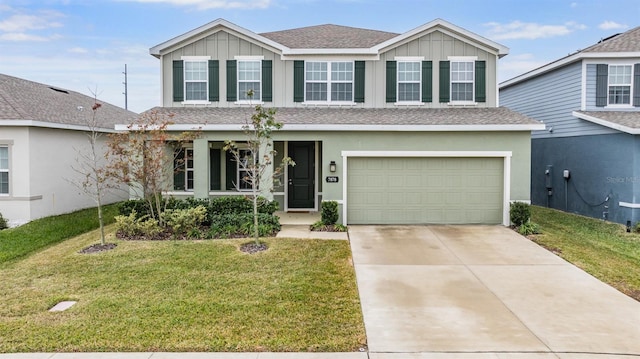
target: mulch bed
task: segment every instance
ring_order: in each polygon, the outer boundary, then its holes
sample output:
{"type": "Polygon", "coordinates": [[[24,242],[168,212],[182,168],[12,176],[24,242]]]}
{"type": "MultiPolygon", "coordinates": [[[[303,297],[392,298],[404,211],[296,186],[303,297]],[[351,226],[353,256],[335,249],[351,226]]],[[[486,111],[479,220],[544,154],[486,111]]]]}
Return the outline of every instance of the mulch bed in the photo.
{"type": "Polygon", "coordinates": [[[337,229],[335,225],[323,225],[321,226],[311,226],[310,229],[311,231],[320,232],[345,232],[338,229],[337,229]]]}
{"type": "Polygon", "coordinates": [[[261,243],[249,242],[251,243],[246,243],[240,246],[240,251],[250,254],[252,254],[264,251],[268,249],[268,247],[266,243],[261,243]]]}

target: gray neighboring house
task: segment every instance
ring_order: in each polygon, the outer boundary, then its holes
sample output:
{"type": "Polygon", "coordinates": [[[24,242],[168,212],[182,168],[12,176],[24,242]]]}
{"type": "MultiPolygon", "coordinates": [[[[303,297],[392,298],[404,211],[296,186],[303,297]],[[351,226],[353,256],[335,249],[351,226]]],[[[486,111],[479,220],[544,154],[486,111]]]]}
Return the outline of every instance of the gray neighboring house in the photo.
{"type": "Polygon", "coordinates": [[[532,133],[532,146],[531,195],[532,203],[621,223],[637,224],[640,218],[640,27],[603,39],[594,45],[499,84],[501,105],[543,122],[547,128],[532,133]]]}
{"type": "Polygon", "coordinates": [[[530,139],[532,130],[544,128],[540,123],[508,109],[498,107],[497,65],[499,59],[509,53],[506,47],[440,19],[435,20],[401,34],[335,25],[322,25],[258,34],[221,18],[153,47],[149,52],[161,61],[162,106],[152,111],[173,115],[170,131],[180,131],[201,127],[203,135],[177,152],[192,158],[174,178],[172,196],[203,198],[228,195],[242,195],[247,188],[243,183],[241,169],[222,149],[225,140],[241,141],[246,138],[240,129],[252,114],[252,105],[259,104],[277,109],[276,119],[284,123],[283,129],[273,134],[273,148],[280,154],[292,157],[297,166],[286,168],[282,185],[270,193],[271,176],[263,176],[263,196],[277,200],[284,211],[318,211],[322,201],[333,200],[339,202],[342,224],[486,223],[509,225],[509,201],[529,201],[530,139]],[[250,88],[256,93],[251,100],[245,94],[250,88]]]}
{"type": "MultiPolygon", "coordinates": [[[[75,92],[6,75],[0,73],[0,212],[12,227],[38,218],[70,212],[80,209],[95,206],[94,202],[68,181],[80,176],[70,167],[76,163],[77,150],[88,149],[87,120],[91,118],[94,98],[75,92]]],[[[114,132],[115,123],[129,123],[136,118],[137,114],[98,100],[103,105],[97,112],[100,133],[114,132]]],[[[106,204],[126,198],[129,194],[123,191],[104,198],[106,204]]],[[[106,140],[106,136],[102,136],[100,140],[102,146],[106,140]]]]}

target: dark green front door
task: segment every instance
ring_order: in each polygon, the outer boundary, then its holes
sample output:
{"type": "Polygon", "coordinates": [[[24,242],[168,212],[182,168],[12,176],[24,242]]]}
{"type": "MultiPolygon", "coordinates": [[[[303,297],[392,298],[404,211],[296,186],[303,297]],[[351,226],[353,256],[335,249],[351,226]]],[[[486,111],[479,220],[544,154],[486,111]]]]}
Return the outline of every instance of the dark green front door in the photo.
{"type": "Polygon", "coordinates": [[[315,146],[314,142],[289,142],[288,147],[288,154],[295,163],[295,166],[288,168],[288,209],[313,209],[315,205],[315,146]]]}

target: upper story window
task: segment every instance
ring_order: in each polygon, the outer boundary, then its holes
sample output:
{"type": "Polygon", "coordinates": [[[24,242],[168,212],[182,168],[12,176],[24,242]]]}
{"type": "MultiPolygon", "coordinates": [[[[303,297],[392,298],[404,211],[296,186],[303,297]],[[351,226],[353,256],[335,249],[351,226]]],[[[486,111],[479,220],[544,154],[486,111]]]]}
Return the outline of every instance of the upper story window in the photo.
{"type": "Polygon", "coordinates": [[[261,82],[262,74],[261,76],[262,60],[237,60],[238,96],[238,101],[262,101],[261,90],[261,82]],[[250,91],[254,92],[252,96],[247,96],[250,91]]]}
{"type": "Polygon", "coordinates": [[[8,146],[0,146],[0,195],[4,195],[9,194],[9,165],[8,146]]]}
{"type": "Polygon", "coordinates": [[[631,103],[632,70],[632,65],[609,65],[608,74],[608,105],[630,105],[631,103]]]}
{"type": "Polygon", "coordinates": [[[397,102],[421,102],[421,61],[397,61],[397,80],[398,84],[397,89],[397,102]]]}
{"type": "Polygon", "coordinates": [[[474,102],[474,61],[451,61],[450,65],[451,87],[451,92],[450,96],[451,102],[474,102]]]}
{"type": "Polygon", "coordinates": [[[208,101],[208,60],[185,60],[184,63],[184,101],[208,101]]]}
{"type": "Polygon", "coordinates": [[[354,62],[305,62],[305,101],[310,102],[353,102],[354,62]]]}

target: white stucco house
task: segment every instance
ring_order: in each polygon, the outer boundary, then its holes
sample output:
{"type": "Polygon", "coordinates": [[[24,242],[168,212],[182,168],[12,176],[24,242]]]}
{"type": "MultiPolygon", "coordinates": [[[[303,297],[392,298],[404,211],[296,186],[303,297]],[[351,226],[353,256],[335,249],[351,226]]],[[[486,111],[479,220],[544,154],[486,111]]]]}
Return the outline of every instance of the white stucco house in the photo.
{"type": "MultiPolygon", "coordinates": [[[[72,165],[77,163],[78,152],[88,148],[87,122],[92,116],[92,106],[97,102],[94,98],[75,92],[6,75],[0,73],[0,212],[4,218],[8,220],[10,226],[16,226],[38,218],[70,212],[80,209],[95,206],[94,202],[70,182],[80,175],[72,170],[72,165]]],[[[101,106],[97,113],[99,131],[104,134],[112,132],[116,123],[127,123],[136,118],[137,114],[98,100],[101,106]]],[[[104,200],[107,204],[127,197],[128,192],[112,193],[104,200]]],[[[105,144],[106,136],[101,136],[100,143],[105,144]]]]}

